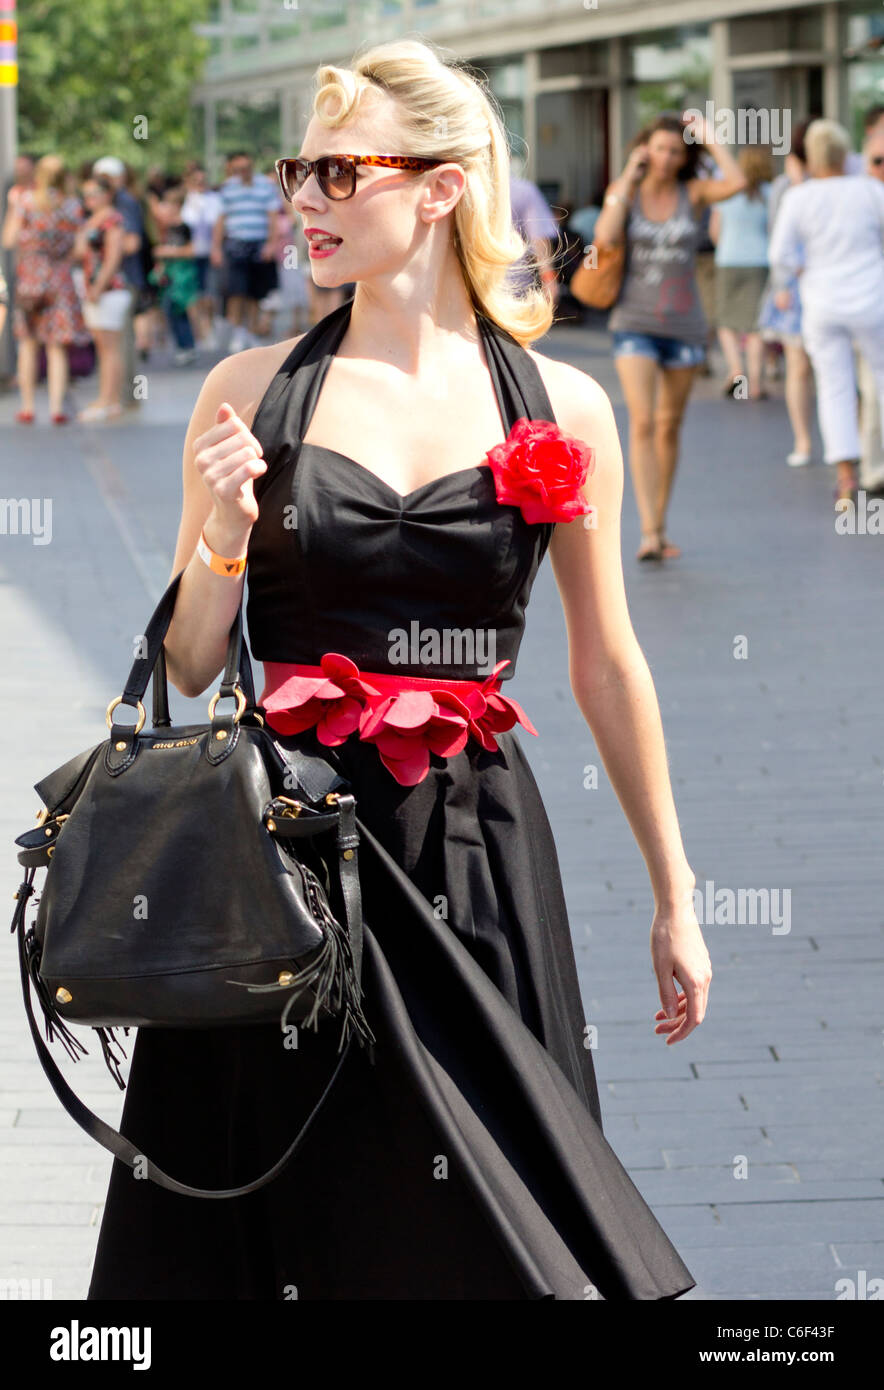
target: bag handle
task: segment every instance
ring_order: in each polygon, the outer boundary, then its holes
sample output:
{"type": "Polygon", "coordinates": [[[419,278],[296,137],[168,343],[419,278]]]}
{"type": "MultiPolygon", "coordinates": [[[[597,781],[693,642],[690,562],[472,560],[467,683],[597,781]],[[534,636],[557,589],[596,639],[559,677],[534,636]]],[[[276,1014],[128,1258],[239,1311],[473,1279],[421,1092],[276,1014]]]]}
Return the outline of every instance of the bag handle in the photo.
{"type": "MultiPolygon", "coordinates": [[[[145,629],[144,638],[147,644],[147,656],[135,658],[122,694],[117,703],[126,704],[137,710],[145,693],[149,681],[153,680],[153,721],[155,727],[169,727],[170,723],[165,655],[163,644],[172,619],[181,578],[184,572],[183,567],[170,583],[158,603],[145,629]]],[[[243,713],[255,711],[255,696],[253,674],[247,645],[243,640],[242,594],[239,606],[230,628],[226,660],[218,698],[234,697],[236,684],[242,690],[246,703],[243,713]]]]}
{"type": "MultiPolygon", "coordinates": [[[[138,1165],[147,1163],[147,1177],[161,1187],[186,1196],[214,1199],[224,1199],[246,1195],[264,1186],[280,1173],[294,1155],[308,1129],[328,1095],[350,1049],[352,1035],[348,1037],[343,1051],[327,1084],[302,1128],[285,1152],[273,1167],[252,1182],[230,1189],[201,1189],[179,1182],[166,1173],[123,1135],[89,1109],[69,1086],[40,1035],[31,1002],[23,925],[19,930],[19,953],[24,1002],[32,1037],[45,1073],[56,1095],[68,1113],[87,1134],[118,1158],[134,1169],[138,1165]]],[[[27,880],[19,889],[20,907],[33,890],[27,880]]],[[[28,871],[33,876],[35,868],[28,871]]]]}
{"type": "MultiPolygon", "coordinates": [[[[31,1033],[42,1067],[55,1093],[69,1115],[96,1142],[131,1167],[147,1162],[147,1178],[166,1189],[187,1196],[218,1200],[246,1195],[270,1183],[290,1162],[328,1096],[350,1050],[353,1034],[349,1031],[343,1050],[330,1078],[303,1125],[280,1159],[260,1177],[239,1187],[227,1189],[203,1189],[184,1184],[170,1176],[122,1134],[90,1110],[72,1090],[41,1037],[32,1007],[25,922],[27,901],[34,892],[33,881],[37,866],[31,865],[19,887],[11,930],[18,933],[19,960],[24,1004],[31,1033]]],[[[339,820],[337,841],[342,892],[356,980],[361,979],[362,933],[361,894],[355,852],[358,836],[355,824],[355,800],[352,793],[335,793],[339,820]]],[[[280,756],[293,767],[309,799],[318,799],[331,788],[346,785],[339,774],[318,756],[288,753],[272,741],[280,756]]],[[[373,1037],[369,1032],[368,1056],[374,1064],[373,1037]]]]}

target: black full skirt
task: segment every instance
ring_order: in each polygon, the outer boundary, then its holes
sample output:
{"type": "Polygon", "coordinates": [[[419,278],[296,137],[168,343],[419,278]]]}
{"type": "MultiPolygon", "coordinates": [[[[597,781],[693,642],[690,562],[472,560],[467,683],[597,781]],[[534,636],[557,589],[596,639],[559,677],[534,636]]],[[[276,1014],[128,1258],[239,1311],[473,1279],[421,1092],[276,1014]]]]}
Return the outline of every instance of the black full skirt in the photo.
{"type": "MultiPolygon", "coordinates": [[[[377,1039],[374,1066],[355,1044],[301,1148],[283,1173],[259,1191],[224,1201],[169,1193],[114,1162],[88,1295],[90,1299],[242,1300],[663,1299],[678,1297],[696,1282],[603,1136],[598,1093],[554,839],[534,776],[514,733],[499,734],[496,753],[473,742],[449,760],[432,754],[429,776],[415,787],[401,787],[381,765],[376,749],[353,738],[334,750],[319,744],[312,730],[284,742],[320,753],[351,781],[357,802],[364,921],[363,1006],[377,1039]]],[[[286,1047],[278,1024],[215,1029],[140,1029],[135,1037],[121,1129],[139,1148],[181,1182],[220,1189],[251,1181],[280,1157],[319,1096],[337,1060],[339,1027],[326,1019],[317,1032],[298,1031],[296,1048],[286,1047]]]]}

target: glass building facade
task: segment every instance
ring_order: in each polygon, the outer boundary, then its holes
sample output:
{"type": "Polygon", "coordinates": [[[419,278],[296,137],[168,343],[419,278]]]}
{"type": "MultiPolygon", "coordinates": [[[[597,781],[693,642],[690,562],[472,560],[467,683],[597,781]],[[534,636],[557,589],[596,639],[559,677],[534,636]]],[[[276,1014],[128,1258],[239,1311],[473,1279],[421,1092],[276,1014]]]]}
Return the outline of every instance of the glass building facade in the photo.
{"type": "Polygon", "coordinates": [[[281,151],[296,153],[310,113],[312,74],[321,61],[346,63],[358,46],[408,35],[425,37],[485,73],[506,118],[512,148],[526,156],[526,175],[537,181],[552,203],[573,208],[592,202],[622,165],[629,139],[657,112],[688,107],[787,112],[793,125],[809,115],[826,115],[844,122],[859,148],[864,111],[884,101],[884,5],[862,0],[829,0],[794,5],[761,0],[542,0],[216,0],[209,22],[198,27],[211,41],[211,56],[194,100],[204,133],[205,155],[212,177],[221,175],[224,153],[240,147],[251,149],[258,167],[268,171],[281,151]]]}

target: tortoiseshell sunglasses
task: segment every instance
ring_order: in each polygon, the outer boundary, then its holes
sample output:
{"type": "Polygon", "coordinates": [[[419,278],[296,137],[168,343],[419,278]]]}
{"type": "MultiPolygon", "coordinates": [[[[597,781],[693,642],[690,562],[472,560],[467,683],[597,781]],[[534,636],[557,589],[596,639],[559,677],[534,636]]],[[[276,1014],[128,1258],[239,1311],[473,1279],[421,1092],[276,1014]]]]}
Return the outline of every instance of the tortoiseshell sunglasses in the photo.
{"type": "Polygon", "coordinates": [[[353,197],[356,185],[356,166],[360,164],[393,168],[421,172],[441,164],[445,160],[406,156],[337,154],[324,156],[312,161],[297,157],[281,158],[274,162],[283,196],[290,201],[314,171],[321,191],[330,199],[341,200],[353,197]]]}

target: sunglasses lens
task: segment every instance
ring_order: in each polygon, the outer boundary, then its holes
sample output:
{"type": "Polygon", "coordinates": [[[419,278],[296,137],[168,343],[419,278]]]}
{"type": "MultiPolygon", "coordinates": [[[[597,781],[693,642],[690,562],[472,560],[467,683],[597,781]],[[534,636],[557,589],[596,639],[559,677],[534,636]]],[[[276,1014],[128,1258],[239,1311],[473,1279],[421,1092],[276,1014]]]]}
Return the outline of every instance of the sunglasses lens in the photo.
{"type": "Polygon", "coordinates": [[[301,161],[294,159],[281,161],[278,171],[280,184],[284,196],[289,202],[305,180],[305,171],[298,167],[301,161]]]}
{"type": "Polygon", "coordinates": [[[355,166],[348,160],[333,156],[328,156],[319,161],[318,174],[320,185],[329,198],[346,198],[351,194],[353,187],[353,175],[355,166]]]}

